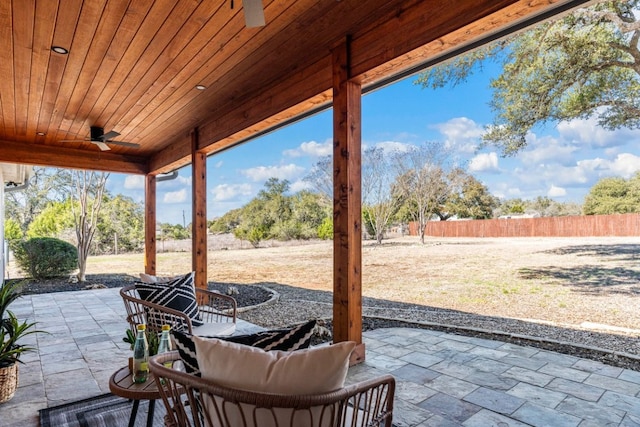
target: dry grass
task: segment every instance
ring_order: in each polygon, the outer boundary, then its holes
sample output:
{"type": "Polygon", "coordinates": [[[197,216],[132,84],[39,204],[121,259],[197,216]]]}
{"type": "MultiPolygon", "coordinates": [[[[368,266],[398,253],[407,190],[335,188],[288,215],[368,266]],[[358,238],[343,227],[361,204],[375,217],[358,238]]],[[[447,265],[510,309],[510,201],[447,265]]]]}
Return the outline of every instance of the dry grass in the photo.
{"type": "MultiPolygon", "coordinates": [[[[640,268],[638,264],[640,245],[636,238],[588,238],[429,239],[424,246],[414,236],[386,241],[381,247],[366,241],[363,248],[363,295],[372,297],[427,305],[486,315],[542,321],[578,326],[588,322],[604,324],[622,328],[637,328],[640,318],[638,307],[640,268]]],[[[319,242],[314,244],[253,249],[210,250],[208,269],[210,280],[246,284],[272,282],[306,288],[331,291],[332,287],[332,242],[319,242]]],[[[136,274],[144,269],[142,255],[91,257],[87,274],[114,272],[136,274]]],[[[157,255],[158,274],[178,274],[188,270],[191,262],[190,253],[166,253],[157,255]]]]}

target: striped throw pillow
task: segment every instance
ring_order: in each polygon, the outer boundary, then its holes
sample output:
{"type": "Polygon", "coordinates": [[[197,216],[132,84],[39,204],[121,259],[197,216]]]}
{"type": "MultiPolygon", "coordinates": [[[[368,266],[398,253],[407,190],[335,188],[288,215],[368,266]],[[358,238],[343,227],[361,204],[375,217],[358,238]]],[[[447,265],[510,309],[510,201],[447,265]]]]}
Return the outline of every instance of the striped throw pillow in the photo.
{"type": "MultiPolygon", "coordinates": [[[[191,320],[193,326],[201,326],[203,323],[200,317],[195,293],[194,280],[194,271],[185,275],[177,277],[165,283],[152,283],[136,282],[135,286],[138,293],[143,300],[165,307],[167,307],[185,313],[191,320]]],[[[146,319],[149,321],[153,319],[146,319]]]]}
{"type": "MultiPolygon", "coordinates": [[[[291,328],[265,331],[253,334],[219,337],[214,338],[222,340],[260,348],[266,350],[272,350],[293,351],[310,347],[312,337],[317,325],[317,320],[312,320],[291,328]]],[[[179,331],[171,331],[175,346],[184,364],[186,372],[200,377],[200,371],[196,356],[195,344],[192,339],[192,335],[179,331]]]]}

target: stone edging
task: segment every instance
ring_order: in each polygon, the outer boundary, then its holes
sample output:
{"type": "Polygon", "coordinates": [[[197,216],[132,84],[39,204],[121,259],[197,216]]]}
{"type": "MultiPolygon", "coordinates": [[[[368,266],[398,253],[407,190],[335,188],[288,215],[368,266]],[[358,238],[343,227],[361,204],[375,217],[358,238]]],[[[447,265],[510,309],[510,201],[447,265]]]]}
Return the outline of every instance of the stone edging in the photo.
{"type": "Polygon", "coordinates": [[[495,331],[479,328],[460,326],[424,321],[417,321],[402,319],[391,318],[382,316],[363,316],[370,318],[414,324],[437,329],[456,331],[464,331],[515,339],[535,343],[548,344],[571,347],[587,351],[610,355],[631,360],[635,362],[640,362],[640,356],[624,352],[613,351],[603,348],[575,343],[567,341],[563,341],[552,339],[548,339],[521,334],[510,333],[499,331],[495,331]]]}
{"type": "MultiPolygon", "coordinates": [[[[624,352],[614,351],[599,347],[586,345],[567,341],[562,341],[549,338],[543,338],[524,334],[510,333],[501,331],[442,323],[389,317],[376,315],[362,315],[364,317],[386,321],[391,321],[417,325],[436,330],[440,330],[446,332],[453,332],[458,331],[462,334],[473,334],[471,333],[497,337],[498,341],[513,342],[508,340],[518,340],[534,344],[542,345],[546,344],[551,345],[569,347],[577,350],[626,359],[635,363],[640,363],[640,356],[624,352]]],[[[276,291],[261,285],[262,288],[274,294],[271,299],[265,302],[252,306],[248,306],[238,310],[239,312],[246,311],[269,304],[277,302],[280,298],[280,294],[276,291]]],[[[292,299],[287,301],[291,302],[298,301],[305,303],[332,305],[327,303],[302,299],[292,299]]],[[[363,306],[363,310],[368,308],[370,309],[378,307],[363,306]]]]}
{"type": "Polygon", "coordinates": [[[242,307],[237,308],[236,312],[239,313],[245,312],[263,306],[272,304],[280,300],[280,294],[276,291],[265,286],[261,285],[256,285],[258,286],[271,294],[270,299],[264,302],[255,305],[242,307]]]}

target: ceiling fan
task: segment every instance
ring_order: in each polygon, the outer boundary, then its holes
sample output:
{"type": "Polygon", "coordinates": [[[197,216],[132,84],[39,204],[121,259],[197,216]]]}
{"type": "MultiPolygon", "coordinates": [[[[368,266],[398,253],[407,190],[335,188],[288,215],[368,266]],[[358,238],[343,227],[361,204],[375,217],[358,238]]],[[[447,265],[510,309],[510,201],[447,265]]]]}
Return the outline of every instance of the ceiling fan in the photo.
{"type": "Polygon", "coordinates": [[[112,140],[112,138],[115,138],[121,134],[113,130],[105,133],[103,127],[91,126],[90,131],[90,138],[82,140],[64,140],[61,142],[90,142],[96,145],[103,151],[107,151],[111,149],[109,145],[116,145],[134,148],[139,148],[139,144],[129,142],[112,140]]]}

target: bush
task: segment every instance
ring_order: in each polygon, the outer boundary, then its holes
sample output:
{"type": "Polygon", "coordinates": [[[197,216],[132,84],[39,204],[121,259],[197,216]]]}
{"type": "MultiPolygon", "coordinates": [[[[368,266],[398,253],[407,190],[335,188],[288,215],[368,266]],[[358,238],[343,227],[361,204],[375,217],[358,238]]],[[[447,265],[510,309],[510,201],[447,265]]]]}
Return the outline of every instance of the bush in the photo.
{"type": "Polygon", "coordinates": [[[318,227],[317,234],[319,238],[324,240],[333,239],[333,217],[325,217],[321,225],[318,227]]]}
{"type": "Polygon", "coordinates": [[[76,247],[67,242],[54,238],[39,237],[16,243],[13,247],[15,257],[18,264],[23,271],[28,272],[31,277],[36,279],[40,279],[63,276],[67,275],[77,268],[78,258],[76,247]]]}

